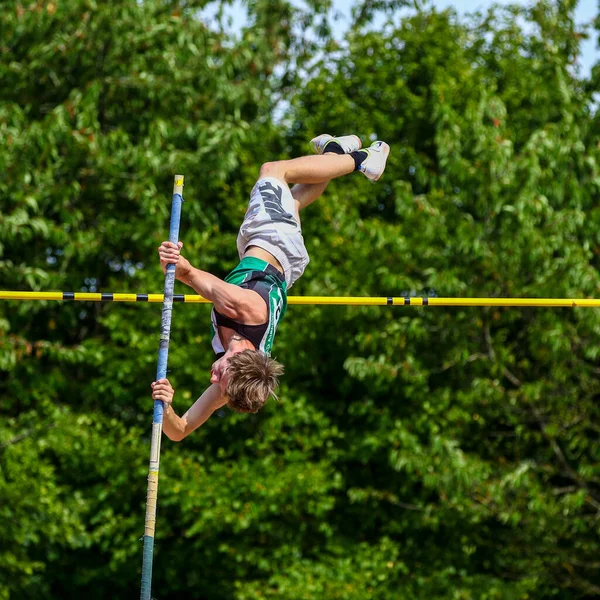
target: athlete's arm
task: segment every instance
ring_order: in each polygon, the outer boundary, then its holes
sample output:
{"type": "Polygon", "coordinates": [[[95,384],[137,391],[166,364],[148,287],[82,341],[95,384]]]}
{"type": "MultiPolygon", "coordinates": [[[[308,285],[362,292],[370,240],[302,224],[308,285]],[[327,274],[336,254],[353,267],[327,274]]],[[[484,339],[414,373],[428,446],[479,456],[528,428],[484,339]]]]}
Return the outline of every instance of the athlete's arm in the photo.
{"type": "Polygon", "coordinates": [[[207,421],[214,411],[226,404],[227,400],[222,394],[219,385],[213,383],[180,418],[171,407],[174,391],[167,378],[152,383],[153,399],[162,400],[164,404],[163,421],[163,432],[173,441],[181,441],[197,428],[207,421]]]}
{"type": "Polygon", "coordinates": [[[244,322],[250,320],[257,324],[267,321],[267,308],[263,299],[255,292],[227,283],[208,272],[192,267],[185,278],[180,280],[191,287],[202,296],[212,301],[217,311],[223,315],[232,319],[244,322]]]}
{"type": "Polygon", "coordinates": [[[212,301],[217,311],[223,315],[232,319],[245,321],[250,320],[259,323],[266,321],[267,317],[267,310],[265,302],[257,293],[228,283],[209,273],[193,267],[189,261],[179,254],[183,243],[176,244],[166,241],[158,248],[161,266],[164,273],[168,264],[176,264],[176,278],[180,281],[191,287],[199,294],[208,300],[212,301]]]}

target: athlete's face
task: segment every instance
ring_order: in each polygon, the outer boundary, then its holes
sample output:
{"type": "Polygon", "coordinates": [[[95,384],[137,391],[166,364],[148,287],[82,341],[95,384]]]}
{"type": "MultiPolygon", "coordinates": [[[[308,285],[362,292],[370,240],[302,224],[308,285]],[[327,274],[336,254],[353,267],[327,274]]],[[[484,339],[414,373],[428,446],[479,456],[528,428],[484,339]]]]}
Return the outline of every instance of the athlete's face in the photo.
{"type": "Polygon", "coordinates": [[[219,385],[222,393],[224,394],[227,387],[229,377],[228,368],[229,356],[227,354],[222,357],[213,363],[211,370],[211,383],[219,385]]]}

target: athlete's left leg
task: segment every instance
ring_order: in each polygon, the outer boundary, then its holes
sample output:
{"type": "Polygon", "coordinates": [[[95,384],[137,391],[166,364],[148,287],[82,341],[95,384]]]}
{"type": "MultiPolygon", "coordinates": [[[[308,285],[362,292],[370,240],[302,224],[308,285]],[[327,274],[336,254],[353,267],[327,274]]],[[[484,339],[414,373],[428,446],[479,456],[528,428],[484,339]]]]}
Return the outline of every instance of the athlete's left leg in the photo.
{"type": "Polygon", "coordinates": [[[360,149],[360,140],[355,136],[348,136],[337,138],[324,134],[312,140],[314,150],[319,152],[321,156],[304,156],[299,158],[265,163],[261,168],[260,178],[269,177],[274,177],[288,184],[292,183],[301,184],[325,184],[330,180],[350,173],[354,171],[360,171],[368,178],[372,180],[378,180],[384,171],[390,147],[385,142],[379,141],[375,142],[367,149],[360,149]]]}
{"type": "Polygon", "coordinates": [[[274,177],[288,184],[292,183],[305,184],[318,184],[325,183],[332,179],[352,173],[356,169],[355,160],[351,155],[326,154],[318,156],[305,156],[293,159],[264,163],[260,171],[260,178],[274,177]]]}
{"type": "MultiPolygon", "coordinates": [[[[328,134],[321,134],[311,140],[310,144],[315,154],[336,154],[341,155],[346,154],[350,154],[361,149],[362,143],[359,137],[355,135],[340,136],[336,137],[328,134]]],[[[290,190],[296,202],[296,208],[298,220],[299,220],[299,212],[311,204],[321,196],[328,185],[329,181],[318,183],[298,183],[290,190]]]]}

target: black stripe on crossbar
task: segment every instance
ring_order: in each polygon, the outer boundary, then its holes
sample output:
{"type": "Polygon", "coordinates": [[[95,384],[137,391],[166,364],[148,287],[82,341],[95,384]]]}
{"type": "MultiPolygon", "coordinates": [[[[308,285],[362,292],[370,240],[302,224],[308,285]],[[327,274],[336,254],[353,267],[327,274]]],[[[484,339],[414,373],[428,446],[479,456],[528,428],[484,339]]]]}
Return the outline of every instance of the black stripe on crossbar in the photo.
{"type": "Polygon", "coordinates": [[[111,293],[102,293],[101,296],[101,301],[113,301],[113,294],[111,293]]]}
{"type": "Polygon", "coordinates": [[[136,297],[136,302],[148,302],[148,294],[137,294],[136,297]]]}
{"type": "Polygon", "coordinates": [[[185,296],[182,294],[175,294],[177,295],[173,295],[173,302],[185,302],[185,296]]]}
{"type": "Polygon", "coordinates": [[[410,299],[409,297],[405,297],[404,300],[404,304],[406,305],[410,305],[410,299]]]}
{"type": "Polygon", "coordinates": [[[74,300],[75,296],[76,295],[72,292],[63,292],[63,300],[74,300]]]}
{"type": "Polygon", "coordinates": [[[423,299],[423,305],[426,306],[428,305],[428,299],[429,298],[425,297],[423,299]]]}
{"type": "Polygon", "coordinates": [[[387,305],[393,305],[393,298],[391,297],[387,297],[387,305]]]}

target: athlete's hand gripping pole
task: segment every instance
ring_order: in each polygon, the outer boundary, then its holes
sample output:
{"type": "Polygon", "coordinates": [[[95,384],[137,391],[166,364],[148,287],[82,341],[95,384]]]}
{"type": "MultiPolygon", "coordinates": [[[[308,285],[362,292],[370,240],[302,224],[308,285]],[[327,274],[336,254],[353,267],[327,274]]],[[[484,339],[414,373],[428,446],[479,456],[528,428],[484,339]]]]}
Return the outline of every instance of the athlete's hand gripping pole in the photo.
{"type": "MultiPolygon", "coordinates": [[[[151,594],[152,568],[157,502],[158,479],[160,459],[160,445],[162,432],[163,412],[163,402],[155,399],[154,407],[148,481],[145,523],[145,529],[143,539],[143,557],[141,587],[141,600],[150,600],[151,594]]],[[[156,381],[166,378],[168,358],[176,265],[169,264],[165,273],[164,295],[156,381]]],[[[184,175],[175,175],[172,201],[169,240],[174,243],[178,243],[181,212],[183,200],[183,189],[184,175]]]]}

